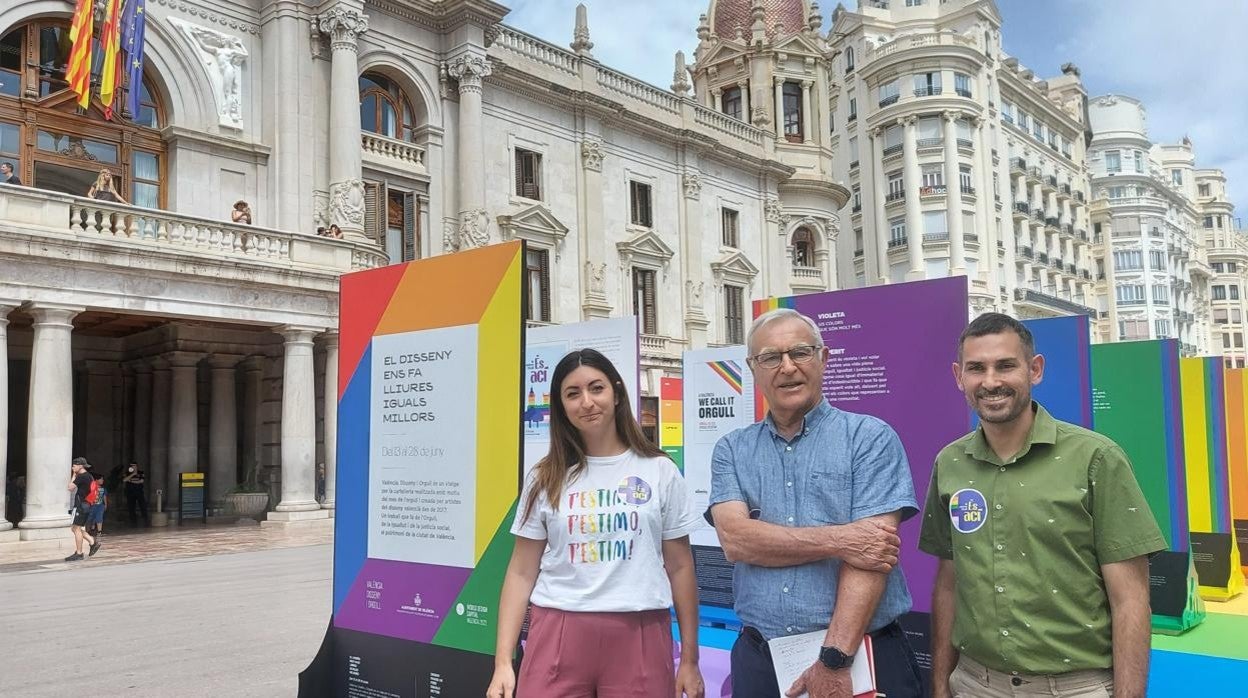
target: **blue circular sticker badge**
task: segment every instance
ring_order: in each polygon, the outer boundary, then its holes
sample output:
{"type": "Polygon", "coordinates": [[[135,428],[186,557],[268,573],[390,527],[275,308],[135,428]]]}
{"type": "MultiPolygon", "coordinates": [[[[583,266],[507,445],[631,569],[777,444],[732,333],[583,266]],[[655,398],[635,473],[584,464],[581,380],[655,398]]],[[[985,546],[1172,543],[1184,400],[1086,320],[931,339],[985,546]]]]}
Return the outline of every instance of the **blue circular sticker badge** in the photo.
{"type": "Polygon", "coordinates": [[[977,530],[985,523],[987,516],[987,503],[983,494],[976,490],[967,488],[959,490],[952,495],[949,501],[949,510],[953,528],[960,533],[972,533],[977,530]]]}
{"type": "Polygon", "coordinates": [[[629,476],[620,482],[618,489],[618,493],[628,504],[640,506],[649,502],[652,495],[652,489],[650,485],[640,478],[635,476],[629,476]]]}

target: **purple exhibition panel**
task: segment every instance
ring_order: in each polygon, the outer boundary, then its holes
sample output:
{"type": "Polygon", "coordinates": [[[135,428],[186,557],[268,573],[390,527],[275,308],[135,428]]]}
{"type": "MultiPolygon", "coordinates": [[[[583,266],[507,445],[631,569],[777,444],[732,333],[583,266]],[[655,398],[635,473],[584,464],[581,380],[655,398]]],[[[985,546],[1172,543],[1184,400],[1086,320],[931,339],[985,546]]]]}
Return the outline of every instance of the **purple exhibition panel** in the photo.
{"type": "MultiPolygon", "coordinates": [[[[959,335],[968,321],[967,277],[958,277],[869,287],[791,297],[756,303],[756,314],[774,307],[791,307],[815,320],[831,353],[824,378],[824,392],[832,405],[844,410],[876,416],[890,424],[899,434],[908,456],[918,503],[922,506],[935,457],[943,447],[970,431],[968,409],[952,375],[959,335]]],[[[914,516],[902,525],[903,550],[900,560],[912,594],[915,612],[930,612],[930,599],[937,566],[937,559],[917,550],[921,516],[914,516]]]]}
{"type": "Polygon", "coordinates": [[[334,617],[334,626],[375,634],[430,644],[446,617],[457,612],[452,606],[471,574],[472,569],[368,558],[334,617]]]}

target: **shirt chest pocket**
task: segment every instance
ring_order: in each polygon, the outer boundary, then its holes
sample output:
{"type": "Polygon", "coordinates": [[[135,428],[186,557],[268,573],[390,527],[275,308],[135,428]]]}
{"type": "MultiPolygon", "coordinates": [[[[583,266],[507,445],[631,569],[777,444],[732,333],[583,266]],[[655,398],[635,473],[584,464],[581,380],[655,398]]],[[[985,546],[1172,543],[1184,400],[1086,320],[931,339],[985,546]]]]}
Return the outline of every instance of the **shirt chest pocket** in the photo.
{"type": "Polygon", "coordinates": [[[801,503],[802,518],[806,524],[845,524],[850,522],[850,513],[852,509],[852,494],[853,484],[852,475],[847,468],[832,467],[812,471],[807,477],[801,503]]]}

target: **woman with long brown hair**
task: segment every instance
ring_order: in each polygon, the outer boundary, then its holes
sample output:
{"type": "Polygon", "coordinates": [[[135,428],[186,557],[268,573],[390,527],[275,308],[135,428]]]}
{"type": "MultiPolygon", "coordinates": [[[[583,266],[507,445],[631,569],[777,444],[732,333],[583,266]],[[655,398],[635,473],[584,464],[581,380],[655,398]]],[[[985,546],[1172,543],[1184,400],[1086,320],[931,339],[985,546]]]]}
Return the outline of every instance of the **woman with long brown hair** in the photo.
{"type": "Polygon", "coordinates": [[[517,684],[512,661],[526,608],[531,606],[530,626],[519,681],[521,696],[548,698],[705,696],[698,665],[697,592],[688,535],[700,521],[688,499],[684,479],[666,454],[647,440],[634,418],[621,376],[605,355],[589,348],[568,353],[557,365],[551,379],[550,450],[527,477],[512,529],[515,545],[500,597],[495,673],[486,697],[512,698],[517,684]],[[674,601],[682,646],[680,666],[673,672],[670,609],[674,601]]]}

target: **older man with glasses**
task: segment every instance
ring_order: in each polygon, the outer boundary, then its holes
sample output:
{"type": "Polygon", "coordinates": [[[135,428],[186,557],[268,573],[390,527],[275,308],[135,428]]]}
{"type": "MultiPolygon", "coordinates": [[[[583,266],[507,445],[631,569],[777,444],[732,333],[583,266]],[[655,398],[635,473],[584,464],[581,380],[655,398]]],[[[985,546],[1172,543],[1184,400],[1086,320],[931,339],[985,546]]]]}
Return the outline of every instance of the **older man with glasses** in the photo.
{"type": "Polygon", "coordinates": [[[911,609],[911,599],[899,563],[898,524],[918,511],[906,454],[893,428],[877,418],[842,411],[829,405],[820,390],[828,353],[815,322],[791,309],[777,309],[758,317],[747,334],[748,363],[770,409],[764,420],[726,435],[716,445],[712,461],[711,513],[726,557],[734,563],[735,609],[744,626],[731,652],[733,695],[767,698],[808,693],[813,698],[849,698],[852,694],[849,668],[865,634],[872,636],[878,691],[892,698],[919,697],[922,691],[918,665],[897,618],[911,609]],[[820,656],[792,686],[777,686],[767,640],[819,630],[826,631],[820,656]]]}

